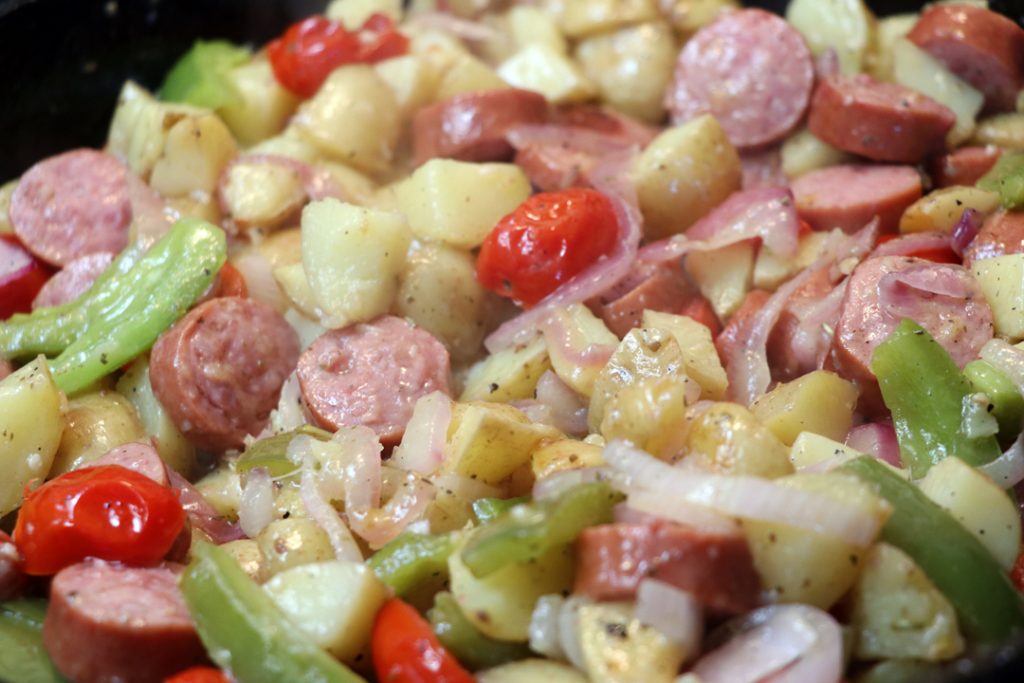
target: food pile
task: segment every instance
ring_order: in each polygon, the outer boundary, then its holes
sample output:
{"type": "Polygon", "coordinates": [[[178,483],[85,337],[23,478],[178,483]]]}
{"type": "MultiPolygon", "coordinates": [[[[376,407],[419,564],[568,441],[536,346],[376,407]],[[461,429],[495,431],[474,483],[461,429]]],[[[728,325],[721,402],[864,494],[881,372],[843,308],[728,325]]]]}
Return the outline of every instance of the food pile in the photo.
{"type": "Polygon", "coordinates": [[[784,17],[724,0],[573,0],[503,3],[480,0],[337,0],[262,47],[200,39],[155,89],[124,83],[103,149],[76,149],[41,161],[0,190],[0,680],[131,682],[412,681],[683,683],[874,683],[919,680],[984,657],[1024,632],[1020,483],[1024,475],[1024,29],[979,2],[931,5],[918,14],[875,18],[860,0],[792,0],[784,17]]]}

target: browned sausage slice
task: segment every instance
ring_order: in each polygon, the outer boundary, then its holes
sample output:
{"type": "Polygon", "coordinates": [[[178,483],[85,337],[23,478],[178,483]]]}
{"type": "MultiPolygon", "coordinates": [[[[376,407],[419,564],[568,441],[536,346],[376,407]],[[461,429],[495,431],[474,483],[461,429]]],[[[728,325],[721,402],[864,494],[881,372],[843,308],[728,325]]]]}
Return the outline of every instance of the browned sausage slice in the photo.
{"type": "Polygon", "coordinates": [[[114,158],[96,150],[80,149],[49,158],[34,165],[20,180],[12,193],[9,214],[15,232],[27,249],[41,259],[56,266],[62,266],[81,256],[98,252],[119,252],[127,245],[132,214],[126,168],[114,158]]]}
{"type": "Polygon", "coordinates": [[[206,661],[206,655],[178,587],[179,566],[171,565],[149,568],[130,568],[98,561],[88,561],[65,568],[54,577],[51,587],[50,600],[43,628],[43,643],[58,670],[69,679],[78,683],[150,683],[162,680],[175,672],[206,661]]]}
{"type": "Polygon", "coordinates": [[[814,64],[809,50],[801,35],[782,18],[759,9],[747,9],[724,14],[710,25],[699,30],[685,45],[677,61],[674,78],[667,91],[666,102],[674,123],[679,124],[706,113],[714,115],[734,145],[741,148],[761,147],[780,140],[797,125],[807,107],[814,81],[814,64]]]}
{"type": "Polygon", "coordinates": [[[944,63],[952,72],[985,94],[987,109],[994,111],[1013,110],[1018,90],[1024,87],[1024,30],[1013,21],[997,13],[981,7],[966,5],[933,5],[922,12],[920,18],[908,35],[910,40],[944,63]]]}
{"type": "Polygon", "coordinates": [[[242,447],[244,436],[260,432],[277,402],[283,382],[294,368],[299,354],[299,343],[295,331],[276,310],[259,301],[235,297],[211,299],[194,308],[158,339],[151,352],[150,377],[154,393],[182,433],[199,447],[215,451],[242,447]]]}
{"type": "Polygon", "coordinates": [[[659,265],[643,264],[634,268],[624,281],[599,298],[590,302],[592,307],[612,332],[621,338],[634,328],[639,327],[644,309],[668,312],[679,312],[689,300],[699,295],[680,268],[665,264],[659,265]]]}
{"type": "Polygon", "coordinates": [[[0,601],[10,600],[18,597],[27,585],[27,576],[20,570],[21,558],[20,553],[10,537],[6,532],[0,530],[0,601]]]}
{"type": "Polygon", "coordinates": [[[386,445],[400,440],[417,399],[434,391],[449,391],[450,357],[444,345],[429,333],[401,318],[386,315],[373,321],[327,332],[314,341],[299,359],[297,373],[304,402],[319,424],[331,430],[360,425],[372,428],[386,445]]]}
{"type": "Polygon", "coordinates": [[[474,162],[501,161],[509,159],[514,151],[506,139],[506,132],[513,126],[544,123],[548,115],[548,103],[542,95],[530,91],[510,88],[462,94],[424,108],[415,115],[413,123],[413,142],[415,162],[419,165],[432,158],[449,158],[474,162]]]}
{"type": "Polygon", "coordinates": [[[866,75],[836,76],[823,80],[814,92],[807,124],[811,132],[822,140],[840,149],[878,161],[915,164],[921,161],[930,153],[944,148],[945,136],[955,123],[955,115],[951,110],[926,96],[893,83],[882,83],[866,75]]]}
{"type": "Polygon", "coordinates": [[[115,256],[109,252],[97,252],[76,259],[68,263],[64,268],[49,279],[36,296],[32,303],[32,309],[61,305],[73,301],[86,292],[97,278],[107,269],[115,256]]]}
{"type": "Polygon", "coordinates": [[[1000,148],[993,146],[972,146],[961,148],[933,158],[929,163],[928,168],[929,174],[935,186],[940,188],[957,185],[973,185],[993,167],[998,160],[1001,154],[1000,148]]]}
{"type": "Polygon", "coordinates": [[[1024,253],[1024,211],[1000,211],[986,218],[978,233],[963,255],[964,265],[968,267],[975,261],[1007,254],[1024,253]]]}
{"type": "Polygon", "coordinates": [[[745,538],[741,535],[718,535],[699,531],[674,523],[656,521],[644,524],[619,523],[596,526],[583,530],[577,542],[577,570],[574,591],[599,600],[618,600],[634,598],[639,582],[646,578],[654,578],[691,593],[702,605],[719,614],[736,614],[748,611],[759,603],[762,585],[745,538]]]}
{"type": "Polygon", "coordinates": [[[922,184],[920,176],[912,166],[840,165],[813,171],[798,178],[791,186],[795,197],[798,214],[816,230],[828,230],[837,227],[848,233],[853,233],[865,226],[873,217],[879,216],[881,232],[895,232],[901,216],[906,208],[922,196],[922,184]]]}

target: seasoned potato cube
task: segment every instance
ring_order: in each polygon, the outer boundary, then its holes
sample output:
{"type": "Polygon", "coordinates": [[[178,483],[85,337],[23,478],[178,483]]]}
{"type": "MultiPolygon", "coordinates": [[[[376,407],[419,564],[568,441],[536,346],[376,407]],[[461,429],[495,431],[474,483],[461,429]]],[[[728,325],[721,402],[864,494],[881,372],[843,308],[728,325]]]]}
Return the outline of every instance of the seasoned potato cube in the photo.
{"type": "Polygon", "coordinates": [[[460,94],[505,88],[509,86],[491,67],[481,60],[469,54],[464,54],[455,58],[441,78],[435,94],[435,101],[443,101],[460,94]]]}
{"type": "Polygon", "coordinates": [[[793,472],[786,446],[747,409],[737,404],[718,402],[694,416],[689,424],[685,442],[687,457],[698,461],[704,469],[724,474],[749,475],[770,478],[779,477],[793,472]]]}
{"type": "Polygon", "coordinates": [[[610,31],[624,26],[658,19],[658,11],[655,0],[565,0],[560,18],[561,28],[568,37],[575,38],[610,31]]]}
{"type": "Polygon", "coordinates": [[[995,329],[997,334],[1007,337],[1013,341],[1024,339],[1024,254],[1010,254],[992,258],[974,261],[972,267],[974,275],[993,311],[995,329]]]}
{"type": "Polygon", "coordinates": [[[372,207],[377,191],[377,187],[374,181],[366,175],[344,164],[327,161],[319,161],[314,164],[314,169],[321,172],[325,172],[337,185],[343,196],[347,198],[348,203],[355,204],[361,206],[372,207]]]}
{"type": "Polygon", "coordinates": [[[741,168],[738,154],[715,119],[709,115],[704,115],[677,127],[669,128],[652,141],[633,163],[632,176],[645,222],[645,238],[652,240],[682,232],[739,188],[741,181],[741,168]]]}
{"type": "Polygon", "coordinates": [[[325,316],[324,312],[319,306],[310,284],[305,270],[302,263],[294,263],[273,268],[272,274],[276,283],[287,298],[286,306],[289,303],[306,316],[315,320],[319,320],[325,316]]]}
{"type": "Polygon", "coordinates": [[[893,80],[893,47],[896,42],[906,36],[917,22],[919,17],[916,13],[894,15],[877,20],[873,45],[865,60],[867,71],[879,80],[888,81],[893,80]]]}
{"type": "Polygon", "coordinates": [[[241,498],[241,484],[239,475],[228,463],[224,463],[204,476],[196,482],[195,487],[211,505],[218,514],[229,519],[237,519],[241,498]]]}
{"type": "Polygon", "coordinates": [[[262,154],[275,155],[287,157],[311,164],[319,159],[319,149],[304,138],[295,127],[290,126],[282,134],[266,139],[251,147],[248,151],[255,154],[262,154]]]}
{"type": "Polygon", "coordinates": [[[774,433],[776,437],[786,445],[791,445],[800,433],[806,431],[817,433],[835,440],[842,440],[850,430],[859,392],[852,383],[830,372],[819,370],[802,376],[790,382],[781,384],[755,401],[751,408],[758,420],[774,433]]]}
{"type": "Polygon", "coordinates": [[[259,533],[256,540],[263,559],[264,576],[270,577],[293,567],[335,559],[335,554],[329,538],[324,530],[313,520],[306,518],[290,518],[274,520],[259,533]]]}
{"type": "Polygon", "coordinates": [[[97,392],[84,394],[69,400],[65,417],[66,425],[50,473],[55,475],[83,467],[118,446],[147,439],[147,435],[133,406],[122,396],[115,392],[103,390],[97,392]]]}
{"type": "Polygon", "coordinates": [[[907,208],[901,217],[899,225],[901,233],[924,232],[935,231],[950,235],[966,209],[972,209],[979,212],[983,217],[995,211],[999,206],[999,194],[969,186],[952,186],[936,190],[926,195],[907,208]]]}
{"type": "Polygon", "coordinates": [[[619,340],[591,310],[582,304],[575,304],[553,312],[550,323],[544,327],[544,335],[553,369],[560,379],[577,392],[585,396],[590,396],[600,370],[594,363],[581,363],[580,359],[590,354],[610,353],[619,345],[619,340]]]}
{"type": "Polygon", "coordinates": [[[241,97],[239,101],[220,108],[218,112],[238,141],[245,146],[250,146],[281,131],[298,106],[299,99],[278,83],[267,58],[256,57],[252,61],[234,68],[226,74],[229,81],[241,97]]]}
{"type": "Polygon", "coordinates": [[[500,497],[504,494],[502,490],[474,479],[451,472],[430,478],[435,485],[436,495],[423,517],[429,522],[432,533],[442,533],[462,529],[469,523],[475,520],[471,504],[480,498],[500,497]]]}
{"type": "Polygon", "coordinates": [[[1018,112],[997,115],[980,121],[974,135],[974,142],[983,145],[994,145],[1008,149],[1019,151],[1024,151],[1024,113],[1018,112]]]}
{"type": "Polygon", "coordinates": [[[500,218],[509,213],[530,196],[531,190],[529,180],[519,167],[512,164],[488,163],[482,164],[443,159],[432,159],[421,166],[405,181],[395,187],[400,209],[405,215],[414,234],[419,238],[440,241],[466,249],[478,247],[500,218]]]}
{"type": "Polygon", "coordinates": [[[756,248],[751,241],[745,241],[711,251],[690,253],[686,260],[686,269],[696,282],[703,296],[707,298],[719,319],[725,320],[738,309],[750,288],[752,281],[756,248]]]}
{"type": "Polygon", "coordinates": [[[560,51],[542,43],[534,43],[524,47],[503,62],[498,68],[498,75],[507,83],[515,87],[540,93],[550,101],[557,104],[584,101],[594,96],[597,91],[575,62],[560,51]]]}
{"type": "Polygon", "coordinates": [[[253,227],[271,230],[294,218],[307,198],[302,181],[294,170],[277,165],[250,163],[237,163],[228,170],[223,193],[227,211],[237,228],[243,231],[253,227]]]}
{"type": "Polygon", "coordinates": [[[126,164],[131,171],[143,179],[148,180],[155,164],[163,152],[169,129],[185,117],[201,113],[202,110],[183,105],[162,103],[145,89],[130,79],[122,87],[111,123],[107,141],[107,151],[126,164]]]}
{"type": "Polygon", "coordinates": [[[630,683],[641,681],[648,683],[671,683],[689,652],[678,644],[672,642],[657,629],[641,623],[635,616],[632,603],[610,602],[581,606],[578,611],[577,624],[584,667],[592,680],[613,683],[630,683]]]}
{"type": "Polygon", "coordinates": [[[543,373],[551,368],[551,364],[546,345],[543,339],[538,339],[525,346],[513,346],[488,356],[477,363],[469,370],[460,401],[486,400],[496,402],[505,402],[533,397],[537,383],[543,373]]]}
{"type": "Polygon", "coordinates": [[[141,422],[144,432],[148,435],[164,462],[183,476],[189,477],[195,465],[196,454],[195,448],[178,429],[154,394],[149,379],[149,365],[148,358],[143,356],[133,362],[118,381],[116,387],[117,391],[133,405],[141,422]]]}
{"type": "Polygon", "coordinates": [[[256,541],[246,538],[228,542],[219,546],[232,557],[252,580],[258,583],[262,583],[264,576],[263,564],[264,558],[256,541]]]}
{"type": "Polygon", "coordinates": [[[801,432],[793,442],[790,451],[790,460],[795,469],[799,469],[834,459],[847,460],[863,455],[842,443],[812,432],[801,432]]]}
{"type": "Polygon", "coordinates": [[[665,376],[641,377],[624,386],[611,396],[605,406],[599,432],[608,440],[627,440],[656,456],[668,459],[678,456],[684,450],[685,428],[685,418],[688,396],[692,396],[691,381],[685,374],[679,375],[670,374],[665,376]]]}
{"type": "Polygon", "coordinates": [[[508,28],[514,43],[519,47],[524,47],[535,44],[543,45],[555,51],[563,54],[567,52],[567,42],[554,19],[540,8],[518,5],[511,8],[507,14],[508,28]]]}
{"type": "Polygon", "coordinates": [[[657,328],[671,333],[681,350],[687,375],[701,385],[701,399],[720,400],[724,397],[728,381],[709,329],[704,325],[686,316],[648,310],[644,310],[641,324],[645,328],[657,328]]]}
{"type": "Polygon", "coordinates": [[[581,673],[569,665],[545,659],[526,659],[505,664],[477,673],[477,679],[478,683],[534,683],[541,680],[547,683],[588,683],[588,679],[581,673]]]}
{"type": "Polygon", "coordinates": [[[781,148],[781,169],[788,179],[793,180],[805,174],[818,169],[843,163],[850,158],[849,155],[821,140],[805,128],[787,138],[781,148]]]}
{"type": "Polygon", "coordinates": [[[420,108],[432,101],[437,86],[439,75],[436,69],[422,57],[414,54],[408,54],[379,62],[375,67],[379,76],[391,89],[403,118],[408,119],[420,108]]]}
{"type": "Polygon", "coordinates": [[[535,478],[540,479],[560,471],[600,466],[604,464],[601,446],[572,439],[563,439],[540,447],[532,454],[531,465],[535,478]]]}
{"type": "Polygon", "coordinates": [[[9,215],[10,199],[15,187],[17,186],[17,180],[12,180],[0,186],[0,234],[4,234],[13,232],[13,226],[10,221],[9,215]]]}
{"type": "Polygon", "coordinates": [[[198,193],[213,195],[222,171],[238,151],[232,134],[218,116],[208,112],[204,112],[182,118],[167,131],[166,139],[159,157],[153,165],[149,181],[150,185],[166,198],[198,193]]]}
{"type": "Polygon", "coordinates": [[[793,0],[787,7],[786,18],[804,37],[813,54],[818,55],[830,47],[837,55],[842,73],[849,74],[859,73],[867,50],[873,39],[874,18],[862,0],[793,0]]]}
{"type": "Polygon", "coordinates": [[[658,4],[662,13],[676,31],[686,37],[691,35],[701,28],[713,22],[721,12],[740,8],[740,3],[735,0],[660,0],[658,4]]]}
{"type": "Polygon", "coordinates": [[[348,30],[356,30],[373,14],[384,14],[397,23],[402,19],[403,11],[403,5],[402,0],[332,0],[325,10],[325,15],[331,20],[341,22],[348,30]]]}

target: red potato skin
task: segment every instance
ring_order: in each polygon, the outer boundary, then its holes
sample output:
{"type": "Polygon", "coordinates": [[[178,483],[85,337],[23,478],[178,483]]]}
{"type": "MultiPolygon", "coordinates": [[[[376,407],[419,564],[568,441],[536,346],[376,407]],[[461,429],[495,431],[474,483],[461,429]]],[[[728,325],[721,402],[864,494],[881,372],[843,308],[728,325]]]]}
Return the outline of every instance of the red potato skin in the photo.
{"type": "Polygon", "coordinates": [[[915,168],[907,166],[865,165],[840,165],[813,171],[796,179],[791,186],[793,191],[799,216],[816,230],[830,230],[837,227],[848,233],[855,233],[878,215],[881,233],[896,232],[904,210],[922,196],[922,184],[920,176],[915,168]]]}
{"type": "Polygon", "coordinates": [[[969,267],[976,261],[1008,254],[1015,254],[1024,253],[1024,211],[1010,211],[1000,210],[988,217],[983,223],[978,233],[963,255],[963,262],[965,267],[969,267]]]}
{"type": "Polygon", "coordinates": [[[934,186],[940,188],[960,185],[971,186],[976,184],[995,164],[1001,155],[1001,150],[997,147],[970,146],[960,148],[939,156],[933,157],[928,163],[928,172],[934,186]]]}

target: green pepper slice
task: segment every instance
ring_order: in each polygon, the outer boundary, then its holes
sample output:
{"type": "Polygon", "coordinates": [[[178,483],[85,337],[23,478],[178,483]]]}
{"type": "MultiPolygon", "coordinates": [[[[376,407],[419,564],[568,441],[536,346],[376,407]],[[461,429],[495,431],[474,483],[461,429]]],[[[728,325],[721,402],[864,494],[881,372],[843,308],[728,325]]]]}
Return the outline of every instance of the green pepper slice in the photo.
{"type": "Polygon", "coordinates": [[[392,588],[398,597],[406,597],[423,585],[440,576],[448,576],[448,559],[456,546],[456,537],[455,533],[427,535],[405,533],[381,548],[367,562],[368,566],[373,570],[381,581],[392,588]]]}
{"type": "Polygon", "coordinates": [[[435,597],[433,607],[427,612],[427,616],[440,642],[461,662],[473,670],[485,669],[509,662],[531,657],[531,652],[525,644],[508,642],[495,640],[484,635],[466,617],[450,593],[441,591],[435,597]]]}
{"type": "Polygon", "coordinates": [[[240,474],[244,474],[255,468],[266,468],[270,476],[276,478],[290,475],[298,471],[300,465],[288,459],[287,454],[288,445],[296,436],[307,435],[322,441],[330,440],[331,434],[325,430],[309,425],[303,425],[296,429],[264,438],[254,442],[246,448],[236,463],[236,469],[240,474]]]}
{"type": "Polygon", "coordinates": [[[54,667],[42,643],[42,626],[46,610],[46,600],[23,599],[0,603],[0,654],[0,680],[24,683],[59,683],[65,680],[54,667]]]}
{"type": "Polygon", "coordinates": [[[182,103],[215,110],[241,101],[241,95],[231,83],[226,74],[232,68],[245,63],[250,59],[250,50],[222,40],[208,41],[198,40],[169,71],[159,92],[161,100],[182,103]]]}
{"type": "Polygon", "coordinates": [[[979,188],[999,193],[1002,206],[1007,209],[1016,209],[1024,207],[1024,153],[1018,152],[1004,152],[996,163],[975,185],[979,188]]]}

